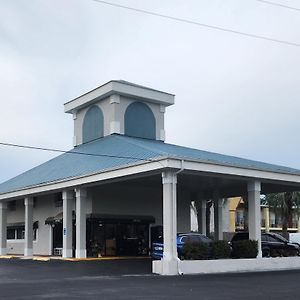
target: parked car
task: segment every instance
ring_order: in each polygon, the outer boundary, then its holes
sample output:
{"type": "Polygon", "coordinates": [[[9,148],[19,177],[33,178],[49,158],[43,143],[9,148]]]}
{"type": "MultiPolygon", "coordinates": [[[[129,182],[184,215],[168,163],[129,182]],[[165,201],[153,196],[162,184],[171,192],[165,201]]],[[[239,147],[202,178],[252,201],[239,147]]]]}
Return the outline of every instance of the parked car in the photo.
{"type": "Polygon", "coordinates": [[[298,233],[289,233],[289,242],[292,243],[298,244],[300,247],[300,233],[296,232],[298,233]]]}
{"type": "MultiPolygon", "coordinates": [[[[278,256],[294,256],[299,255],[300,251],[300,246],[296,243],[291,243],[286,239],[280,235],[275,233],[262,233],[261,236],[261,241],[262,255],[263,257],[278,256]]],[[[237,232],[233,237],[231,241],[231,245],[234,246],[234,242],[238,241],[243,240],[249,239],[249,233],[247,232],[237,232]]]]}
{"type": "MultiPolygon", "coordinates": [[[[210,243],[213,241],[204,235],[197,233],[179,233],[177,236],[177,248],[178,256],[180,259],[183,255],[183,248],[184,244],[188,242],[210,243]]],[[[161,237],[159,240],[153,243],[152,244],[151,253],[151,257],[155,259],[161,259],[163,256],[163,242],[161,237]]]]}

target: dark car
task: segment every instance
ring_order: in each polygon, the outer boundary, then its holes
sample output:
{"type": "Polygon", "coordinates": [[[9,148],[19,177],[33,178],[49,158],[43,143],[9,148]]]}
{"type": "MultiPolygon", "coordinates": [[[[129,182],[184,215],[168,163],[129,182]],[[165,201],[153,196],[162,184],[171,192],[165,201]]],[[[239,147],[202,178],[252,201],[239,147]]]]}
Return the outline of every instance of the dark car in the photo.
{"type": "MultiPolygon", "coordinates": [[[[286,239],[280,235],[275,233],[262,233],[261,236],[261,241],[262,255],[263,257],[278,256],[294,256],[299,255],[300,249],[299,245],[295,243],[291,243],[286,239]]],[[[231,241],[231,245],[233,246],[236,241],[244,240],[249,239],[249,233],[247,232],[237,232],[233,237],[231,241]]]]}
{"type": "MultiPolygon", "coordinates": [[[[211,242],[213,241],[204,235],[197,233],[181,233],[177,235],[177,248],[178,256],[180,259],[183,255],[183,247],[186,242],[212,243],[211,242]]],[[[151,256],[152,258],[157,259],[161,259],[163,256],[163,243],[162,239],[161,239],[153,243],[152,242],[151,256]]]]}

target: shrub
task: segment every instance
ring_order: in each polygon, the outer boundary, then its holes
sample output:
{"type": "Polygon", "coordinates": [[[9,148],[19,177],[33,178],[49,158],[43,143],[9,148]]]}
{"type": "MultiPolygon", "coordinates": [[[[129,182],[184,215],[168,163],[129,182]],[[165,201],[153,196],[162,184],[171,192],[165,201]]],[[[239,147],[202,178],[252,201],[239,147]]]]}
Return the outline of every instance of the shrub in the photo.
{"type": "Polygon", "coordinates": [[[183,249],[183,255],[184,259],[189,260],[204,260],[209,258],[210,254],[210,248],[208,244],[199,242],[188,242],[184,244],[183,249]]]}
{"type": "Polygon", "coordinates": [[[256,258],[258,253],[258,242],[254,240],[240,240],[232,243],[232,257],[237,258],[256,258]]]}
{"type": "Polygon", "coordinates": [[[229,258],[231,254],[231,248],[227,241],[220,240],[219,241],[215,241],[211,243],[211,250],[212,258],[214,259],[218,259],[229,258]]]}

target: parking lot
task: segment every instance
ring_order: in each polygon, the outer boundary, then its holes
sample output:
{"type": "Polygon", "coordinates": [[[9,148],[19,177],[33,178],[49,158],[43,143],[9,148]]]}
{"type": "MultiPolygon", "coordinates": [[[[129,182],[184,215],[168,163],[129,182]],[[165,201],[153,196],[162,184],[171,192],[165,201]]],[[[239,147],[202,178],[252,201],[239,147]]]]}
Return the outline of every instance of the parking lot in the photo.
{"type": "Polygon", "coordinates": [[[300,278],[300,271],[295,271],[227,274],[211,275],[160,276],[151,274],[151,261],[146,259],[115,260],[103,261],[83,261],[75,262],[57,261],[43,262],[28,260],[14,260],[0,260],[0,299],[124,299],[205,299],[209,300],[226,299],[298,299],[300,292],[299,282],[300,278]]]}

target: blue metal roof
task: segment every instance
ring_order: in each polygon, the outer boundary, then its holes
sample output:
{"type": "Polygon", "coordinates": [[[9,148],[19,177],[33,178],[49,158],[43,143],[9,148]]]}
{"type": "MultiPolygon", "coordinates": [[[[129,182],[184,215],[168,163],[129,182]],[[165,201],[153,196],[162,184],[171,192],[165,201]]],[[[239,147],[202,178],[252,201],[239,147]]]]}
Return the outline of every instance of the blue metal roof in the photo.
{"type": "Polygon", "coordinates": [[[138,162],[149,161],[162,157],[166,157],[190,160],[195,160],[203,162],[244,168],[275,172],[300,175],[300,170],[265,163],[246,159],[214,153],[190,148],[165,143],[160,141],[137,138],[113,134],[109,136],[104,137],[88,143],[80,145],[68,152],[46,162],[1,184],[0,189],[1,194],[35,186],[37,185],[50,183],[76,177],[88,175],[114,168],[121,168],[138,162]]]}

